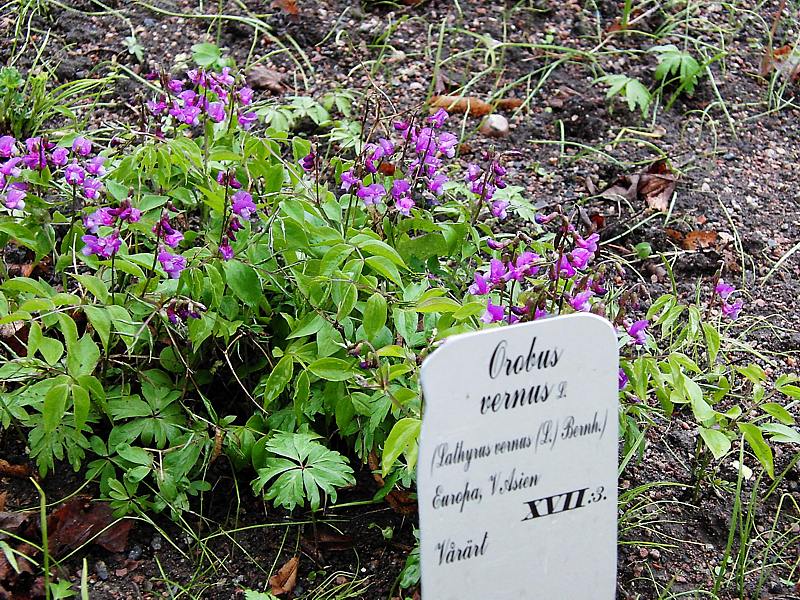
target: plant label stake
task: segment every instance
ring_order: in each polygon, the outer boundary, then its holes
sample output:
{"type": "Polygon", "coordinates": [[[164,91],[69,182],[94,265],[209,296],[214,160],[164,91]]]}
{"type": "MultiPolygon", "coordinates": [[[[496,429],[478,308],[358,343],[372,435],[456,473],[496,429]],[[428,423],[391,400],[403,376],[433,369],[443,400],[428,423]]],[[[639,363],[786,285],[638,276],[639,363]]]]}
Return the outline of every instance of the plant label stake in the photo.
{"type": "Polygon", "coordinates": [[[467,599],[522,600],[563,598],[607,600],[615,598],[618,441],[618,350],[616,333],[606,320],[592,314],[583,313],[451,337],[422,364],[422,381],[425,403],[418,462],[418,490],[421,536],[422,600],[462,600],[467,599]]]}

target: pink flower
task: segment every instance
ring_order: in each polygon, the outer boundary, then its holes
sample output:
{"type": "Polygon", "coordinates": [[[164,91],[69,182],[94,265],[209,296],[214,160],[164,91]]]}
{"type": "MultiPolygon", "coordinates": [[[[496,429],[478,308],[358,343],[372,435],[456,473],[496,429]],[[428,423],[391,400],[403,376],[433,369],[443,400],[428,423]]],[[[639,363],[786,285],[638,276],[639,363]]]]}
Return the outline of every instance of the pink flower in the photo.
{"type": "Polygon", "coordinates": [[[225,120],[225,105],[221,102],[210,102],[207,107],[207,113],[212,121],[219,123],[225,120]]]}
{"type": "Polygon", "coordinates": [[[251,111],[249,112],[239,112],[238,117],[239,125],[246,131],[251,129],[257,120],[257,114],[251,111]]]}
{"type": "Polygon", "coordinates": [[[589,310],[591,306],[589,302],[590,298],[594,295],[591,289],[582,292],[577,294],[570,300],[570,304],[574,310],[581,312],[589,310]]]}
{"type": "Polygon", "coordinates": [[[487,324],[501,321],[504,319],[505,313],[504,309],[502,305],[494,305],[490,297],[487,303],[487,308],[480,320],[487,324]]]}
{"type": "Polygon", "coordinates": [[[7,135],[0,137],[0,157],[9,158],[15,153],[16,149],[16,141],[14,137],[7,135]]]}
{"type": "Polygon", "coordinates": [[[436,113],[427,118],[434,128],[441,128],[449,116],[448,112],[444,108],[439,108],[436,113]]]}
{"type": "Polygon", "coordinates": [[[378,204],[386,193],[386,191],[382,184],[374,183],[370,185],[361,187],[357,192],[357,196],[361,198],[366,206],[378,204]]]}
{"type": "Polygon", "coordinates": [[[443,194],[443,185],[449,181],[449,179],[446,175],[442,174],[437,174],[433,180],[429,182],[428,187],[430,191],[438,196],[443,194]]]}
{"type": "Polygon", "coordinates": [[[85,179],[85,171],[75,161],[66,167],[64,174],[67,183],[74,186],[81,185],[85,179]]]}
{"type": "Polygon", "coordinates": [[[350,189],[354,185],[358,184],[359,180],[353,175],[352,169],[341,172],[341,189],[346,191],[350,189]]]}
{"type": "Polygon", "coordinates": [[[251,195],[247,192],[243,190],[239,190],[233,195],[232,202],[232,211],[244,219],[249,220],[254,217],[257,210],[256,206],[253,201],[251,195]]]}
{"type": "Polygon", "coordinates": [[[480,273],[476,272],[474,276],[474,283],[468,288],[468,292],[473,295],[485,295],[492,289],[489,283],[480,273]]]}
{"type": "Polygon", "coordinates": [[[57,147],[52,151],[51,156],[51,162],[56,166],[64,166],[67,162],[69,154],[69,149],[62,147],[57,147]]]}
{"type": "Polygon", "coordinates": [[[618,378],[618,389],[620,390],[624,389],[627,385],[629,380],[627,375],[623,369],[619,367],[618,378]]]}
{"type": "Polygon", "coordinates": [[[26,204],[24,201],[27,192],[12,185],[7,191],[4,202],[7,209],[12,210],[23,210],[26,204]]]}
{"type": "Polygon", "coordinates": [[[410,216],[410,210],[415,206],[415,202],[410,196],[405,196],[396,201],[396,206],[398,211],[405,216],[410,216]]]}
{"type": "Polygon", "coordinates": [[[167,275],[172,279],[179,279],[181,272],[186,268],[186,260],[184,256],[171,254],[167,251],[162,249],[158,255],[158,259],[167,275]]]}
{"type": "Polygon", "coordinates": [[[106,159],[106,157],[98,155],[87,162],[86,167],[86,171],[91,174],[97,176],[102,176],[106,171],[103,165],[106,159]]]}
{"type": "Polygon", "coordinates": [[[104,237],[100,237],[92,235],[84,235],[81,239],[87,245],[81,250],[84,255],[89,256],[94,254],[105,258],[109,258],[119,250],[122,241],[119,236],[119,232],[116,230],[109,235],[104,237]]]}
{"type": "Polygon", "coordinates": [[[115,218],[110,208],[100,208],[93,213],[84,217],[83,221],[86,228],[90,233],[97,233],[97,232],[101,226],[113,226],[115,218]]]}
{"type": "Polygon", "coordinates": [[[100,191],[102,187],[102,183],[100,180],[93,178],[87,178],[83,181],[83,192],[86,198],[91,199],[97,199],[100,195],[100,191]]]}
{"type": "Polygon", "coordinates": [[[92,145],[91,141],[84,137],[80,136],[73,141],[72,145],[72,149],[76,154],[80,156],[85,157],[91,154],[92,149],[92,145]]]}
{"type": "Polygon", "coordinates": [[[743,300],[738,298],[735,302],[731,303],[723,302],[722,307],[722,312],[724,316],[733,320],[737,319],[743,307],[743,300]]]}
{"type": "Polygon", "coordinates": [[[723,300],[727,300],[730,295],[736,291],[734,286],[723,281],[723,279],[720,279],[715,287],[715,291],[723,300]]]}
{"type": "Polygon", "coordinates": [[[251,88],[247,87],[242,87],[244,88],[239,89],[237,93],[239,99],[242,105],[247,106],[251,104],[254,92],[251,88]]]}
{"type": "Polygon", "coordinates": [[[649,325],[649,320],[640,320],[637,321],[627,328],[627,332],[633,339],[633,343],[636,345],[644,345],[646,342],[646,329],[649,325]]]}

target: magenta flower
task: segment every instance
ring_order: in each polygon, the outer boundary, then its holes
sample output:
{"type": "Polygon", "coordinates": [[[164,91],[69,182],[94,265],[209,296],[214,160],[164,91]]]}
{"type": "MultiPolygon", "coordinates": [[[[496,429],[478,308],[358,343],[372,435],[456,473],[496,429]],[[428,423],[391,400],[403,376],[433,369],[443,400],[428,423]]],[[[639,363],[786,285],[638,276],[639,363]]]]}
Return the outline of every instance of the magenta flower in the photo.
{"type": "Polygon", "coordinates": [[[180,94],[183,90],[183,86],[184,84],[182,80],[172,79],[167,82],[167,87],[169,91],[175,94],[180,94]]]}
{"type": "Polygon", "coordinates": [[[398,211],[405,216],[410,216],[410,211],[415,205],[414,200],[409,196],[404,196],[396,201],[396,206],[398,211]]]}
{"type": "Polygon", "coordinates": [[[558,265],[559,271],[562,275],[568,278],[573,276],[577,273],[575,269],[568,259],[566,255],[561,255],[558,265]]]}
{"type": "Polygon", "coordinates": [[[433,193],[438,196],[443,195],[443,185],[449,181],[449,179],[446,175],[442,174],[437,174],[428,184],[428,189],[433,193]]]}
{"type": "Polygon", "coordinates": [[[168,107],[167,103],[162,99],[156,100],[152,99],[146,102],[147,109],[155,116],[159,115],[166,111],[168,107]]]}
{"type": "Polygon", "coordinates": [[[354,185],[358,184],[359,180],[353,175],[352,169],[341,172],[341,189],[346,191],[350,189],[354,185]]]}
{"type": "Polygon", "coordinates": [[[96,156],[88,161],[86,164],[86,171],[91,174],[95,176],[102,176],[106,171],[103,165],[107,157],[100,156],[96,156]]]}
{"type": "Polygon", "coordinates": [[[509,242],[499,242],[495,240],[491,239],[486,240],[488,248],[495,250],[499,250],[505,248],[509,242]]]}
{"type": "Polygon", "coordinates": [[[247,106],[251,104],[253,97],[254,91],[248,87],[244,87],[239,89],[237,93],[239,100],[243,106],[247,106]]]}
{"type": "Polygon", "coordinates": [[[646,329],[649,325],[649,320],[640,320],[637,321],[627,328],[627,332],[633,339],[633,343],[636,345],[644,345],[646,342],[646,329]]]}
{"type": "Polygon", "coordinates": [[[403,179],[397,179],[393,181],[391,192],[392,197],[396,200],[398,200],[409,192],[411,188],[411,184],[407,180],[403,179]]]}
{"type": "Polygon", "coordinates": [[[487,308],[480,320],[487,324],[501,321],[504,319],[505,313],[504,309],[502,305],[494,305],[490,297],[487,302],[487,308]]]}
{"type": "Polygon", "coordinates": [[[480,167],[476,164],[469,164],[467,168],[467,182],[474,182],[478,180],[481,176],[482,172],[480,167]]]}
{"type": "Polygon", "coordinates": [[[57,147],[52,151],[51,156],[51,162],[56,166],[64,166],[67,162],[69,154],[69,149],[62,147],[57,147]]]}
{"type": "Polygon", "coordinates": [[[474,283],[468,288],[468,292],[473,295],[484,295],[488,293],[491,289],[489,282],[477,271],[474,276],[474,283]]]}
{"type": "Polygon", "coordinates": [[[251,111],[249,112],[239,112],[238,117],[239,125],[246,131],[250,130],[253,126],[257,120],[257,114],[251,111]]]}
{"type": "Polygon", "coordinates": [[[97,232],[101,226],[112,226],[115,220],[115,216],[109,208],[100,208],[93,213],[84,217],[83,221],[86,228],[90,233],[97,233],[97,232]]]}
{"type": "Polygon", "coordinates": [[[444,132],[440,134],[438,141],[438,151],[451,159],[455,154],[455,148],[458,142],[458,138],[453,134],[448,132],[444,132]]]}
{"type": "Polygon", "coordinates": [[[219,123],[225,120],[225,105],[221,102],[212,102],[208,104],[206,111],[212,121],[219,123]]]}
{"type": "Polygon", "coordinates": [[[507,207],[509,206],[509,202],[502,200],[497,200],[492,203],[491,210],[492,215],[501,220],[507,218],[507,207]]]}
{"type": "Polygon", "coordinates": [[[534,312],[534,320],[538,320],[543,318],[547,318],[548,314],[545,309],[539,308],[537,307],[534,312]]]}
{"type": "Polygon", "coordinates": [[[83,183],[83,192],[86,198],[91,199],[97,199],[100,195],[100,191],[102,187],[102,183],[99,179],[91,178],[87,177],[83,183]]]}
{"type": "Polygon", "coordinates": [[[540,258],[537,254],[529,251],[524,252],[518,257],[513,265],[509,265],[507,273],[504,276],[504,280],[507,281],[514,279],[521,282],[526,276],[535,275],[539,270],[538,266],[534,265],[533,263],[540,258]]]}
{"type": "Polygon", "coordinates": [[[584,269],[588,264],[593,256],[593,255],[589,250],[579,247],[571,251],[569,254],[571,264],[577,269],[580,270],[584,269]]]}
{"type": "Polygon", "coordinates": [[[587,251],[592,255],[597,252],[599,239],[599,233],[592,233],[588,238],[584,239],[578,235],[576,237],[576,245],[581,248],[587,251]]]}
{"type": "Polygon", "coordinates": [[[723,302],[722,307],[722,312],[724,316],[733,320],[737,319],[743,307],[743,300],[738,298],[735,302],[731,303],[723,302]]]}
{"type": "Polygon", "coordinates": [[[72,148],[73,152],[80,156],[85,157],[91,154],[92,149],[92,145],[91,141],[84,137],[80,136],[74,139],[72,144],[72,148]]]}
{"type": "Polygon", "coordinates": [[[231,260],[234,255],[233,249],[230,244],[230,240],[226,237],[223,241],[223,243],[219,246],[219,250],[222,257],[225,261],[231,260]]]}
{"type": "Polygon", "coordinates": [[[119,249],[122,241],[117,230],[116,230],[106,237],[90,235],[84,235],[81,239],[87,245],[82,249],[82,253],[87,256],[93,255],[97,255],[105,258],[109,258],[115,254],[119,249]]]}
{"type": "Polygon", "coordinates": [[[357,192],[357,196],[362,199],[365,205],[375,205],[379,203],[386,192],[385,188],[380,183],[374,183],[370,185],[361,187],[357,192]]]}
{"type": "Polygon", "coordinates": [[[736,291],[734,286],[725,282],[721,278],[715,286],[715,291],[723,300],[727,300],[730,295],[736,291]]]}
{"type": "Polygon", "coordinates": [[[302,158],[300,162],[302,168],[306,171],[313,171],[315,167],[317,155],[312,151],[309,154],[302,158]]]}
{"type": "Polygon", "coordinates": [[[75,161],[66,167],[64,173],[65,179],[69,184],[74,186],[81,185],[85,179],[85,171],[75,161]]]}
{"type": "Polygon", "coordinates": [[[169,221],[169,217],[164,213],[159,221],[153,226],[153,231],[160,239],[163,235],[164,242],[169,246],[173,248],[177,246],[184,238],[183,234],[172,227],[169,221]]]}
{"type": "Polygon", "coordinates": [[[186,260],[184,256],[172,254],[162,248],[158,255],[158,259],[164,270],[171,279],[175,279],[179,278],[181,273],[186,267],[186,260]]]}
{"type": "Polygon", "coordinates": [[[623,369],[619,367],[618,380],[618,389],[621,390],[627,386],[629,379],[627,375],[623,369]]]}
{"type": "Polygon", "coordinates": [[[219,171],[216,177],[218,183],[223,186],[229,186],[235,189],[241,189],[241,184],[235,177],[234,173],[229,173],[225,171],[219,171]]]}
{"type": "Polygon", "coordinates": [[[250,194],[243,190],[239,190],[233,195],[232,202],[232,211],[244,219],[249,220],[255,217],[257,209],[250,194]]]}
{"type": "Polygon", "coordinates": [[[0,157],[7,158],[11,157],[16,150],[16,141],[14,137],[7,135],[0,137],[0,157]]]}
{"type": "Polygon", "coordinates": [[[7,190],[4,202],[6,208],[10,210],[23,210],[26,204],[23,199],[26,197],[26,192],[18,187],[13,185],[7,190]]]}
{"type": "Polygon", "coordinates": [[[490,260],[490,266],[489,279],[492,284],[495,285],[503,281],[507,272],[506,265],[500,260],[494,258],[490,260]]]}
{"type": "Polygon", "coordinates": [[[444,108],[439,108],[435,114],[431,115],[428,119],[432,126],[436,128],[441,128],[449,116],[448,112],[444,108]]]}
{"type": "Polygon", "coordinates": [[[17,165],[24,160],[22,157],[14,157],[10,158],[0,165],[0,174],[9,177],[19,177],[21,174],[21,169],[17,165]]]}
{"type": "Polygon", "coordinates": [[[570,300],[570,304],[574,310],[581,312],[588,311],[591,307],[589,301],[593,294],[592,290],[590,289],[583,292],[577,294],[570,300]]]}
{"type": "Polygon", "coordinates": [[[131,206],[130,202],[127,199],[122,202],[118,208],[114,209],[110,209],[110,214],[116,218],[120,219],[122,221],[126,221],[130,223],[138,222],[141,217],[141,211],[138,209],[131,206]]]}

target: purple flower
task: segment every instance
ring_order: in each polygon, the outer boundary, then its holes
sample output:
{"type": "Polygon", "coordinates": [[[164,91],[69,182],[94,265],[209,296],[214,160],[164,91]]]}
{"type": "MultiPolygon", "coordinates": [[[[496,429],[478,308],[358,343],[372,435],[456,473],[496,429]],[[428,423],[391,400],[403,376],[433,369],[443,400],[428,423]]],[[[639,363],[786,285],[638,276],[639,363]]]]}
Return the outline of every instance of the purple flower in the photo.
{"type": "Polygon", "coordinates": [[[439,136],[438,143],[438,151],[451,159],[455,154],[455,147],[458,142],[458,138],[453,134],[448,132],[444,132],[439,136]]]}
{"type": "Polygon", "coordinates": [[[207,113],[212,121],[219,123],[225,120],[225,105],[221,102],[212,102],[208,104],[206,109],[207,113]]]}
{"type": "Polygon", "coordinates": [[[521,254],[516,260],[513,266],[509,266],[508,271],[504,276],[504,280],[507,281],[514,279],[521,282],[526,276],[535,275],[539,268],[535,265],[533,263],[540,258],[537,254],[527,251],[521,254]]]}
{"type": "Polygon", "coordinates": [[[649,320],[640,320],[637,321],[627,328],[627,332],[633,339],[633,343],[637,345],[644,345],[646,342],[646,329],[649,325],[649,320]]]}
{"type": "Polygon", "coordinates": [[[183,234],[179,231],[175,230],[170,224],[168,216],[164,213],[159,221],[153,226],[153,231],[160,239],[163,235],[164,242],[169,246],[173,248],[177,246],[184,238],[183,234]]]}
{"type": "Polygon", "coordinates": [[[410,125],[408,121],[397,121],[393,123],[393,126],[396,131],[407,131],[410,125]]]}
{"type": "Polygon", "coordinates": [[[743,307],[743,300],[738,298],[735,302],[731,303],[723,302],[722,307],[722,312],[724,316],[733,320],[737,319],[743,307]]]}
{"type": "Polygon", "coordinates": [[[587,266],[593,255],[589,250],[579,247],[569,253],[570,261],[576,269],[583,269],[587,266]]]}
{"type": "Polygon", "coordinates": [[[257,120],[257,114],[251,111],[249,112],[239,112],[238,117],[239,125],[246,131],[251,129],[257,120]]]}
{"type": "Polygon", "coordinates": [[[537,307],[534,312],[534,320],[545,318],[549,315],[548,314],[545,309],[539,308],[537,307]]]}
{"type": "Polygon", "coordinates": [[[623,369],[619,367],[618,378],[618,389],[621,390],[627,386],[629,379],[627,375],[623,369]]]}
{"type": "Polygon", "coordinates": [[[219,171],[216,178],[217,182],[221,185],[225,186],[229,186],[232,188],[237,189],[241,188],[241,184],[235,177],[234,173],[229,173],[225,171],[219,171]]]}
{"type": "Polygon", "coordinates": [[[87,178],[83,181],[83,192],[86,198],[91,199],[96,199],[99,197],[102,186],[102,182],[100,180],[93,178],[87,178]]]}
{"type": "Polygon", "coordinates": [[[505,176],[507,172],[506,168],[502,166],[499,162],[493,160],[492,165],[493,171],[496,177],[500,177],[505,176]]]}
{"type": "Polygon", "coordinates": [[[80,136],[73,141],[72,146],[72,150],[78,155],[84,157],[88,156],[92,151],[92,145],[91,141],[84,137],[80,136]]]}
{"type": "Polygon", "coordinates": [[[17,177],[21,175],[21,169],[17,165],[24,160],[22,157],[14,157],[10,158],[0,165],[0,174],[5,175],[3,176],[17,177]]]}
{"type": "Polygon", "coordinates": [[[64,173],[65,179],[69,184],[74,186],[81,185],[85,179],[85,171],[75,161],[66,167],[64,173]]]}
{"type": "Polygon", "coordinates": [[[590,289],[583,292],[577,294],[570,300],[570,304],[574,310],[581,312],[582,311],[587,311],[590,309],[590,305],[589,300],[593,295],[593,291],[590,289]]]}
{"type": "Polygon", "coordinates": [[[505,280],[505,276],[507,272],[506,266],[501,260],[492,258],[490,261],[490,266],[489,279],[492,284],[497,284],[505,280]]]}
{"type": "Polygon", "coordinates": [[[576,237],[576,245],[580,248],[587,250],[589,253],[593,254],[597,252],[599,239],[599,233],[592,233],[588,238],[584,239],[578,235],[576,237]]]}
{"type": "Polygon", "coordinates": [[[184,256],[172,254],[162,248],[158,255],[158,259],[164,270],[171,279],[175,279],[179,278],[181,273],[186,267],[186,260],[184,256]]]}
{"type": "Polygon", "coordinates": [[[109,210],[111,214],[122,221],[126,221],[130,223],[138,222],[141,217],[141,211],[138,209],[131,206],[130,202],[127,199],[122,202],[118,208],[109,210]]]}
{"type": "Polygon", "coordinates": [[[219,250],[222,257],[225,261],[231,260],[233,258],[234,254],[233,248],[230,245],[230,240],[226,237],[223,241],[223,243],[219,246],[219,250]]]}
{"type": "Polygon", "coordinates": [[[482,173],[480,167],[476,164],[469,164],[467,168],[467,182],[473,182],[477,181],[480,177],[482,173]]]}
{"type": "Polygon", "coordinates": [[[392,197],[397,200],[406,195],[410,191],[411,187],[410,183],[404,179],[397,179],[393,181],[391,192],[392,197]]]}
{"type": "Polygon", "coordinates": [[[491,298],[489,298],[487,304],[487,308],[480,320],[487,324],[504,320],[505,312],[502,305],[493,305],[491,298]]]}
{"type": "Polygon", "coordinates": [[[492,214],[499,219],[505,219],[507,216],[507,207],[509,206],[509,202],[502,200],[497,200],[492,203],[491,210],[492,214]]]}
{"type": "Polygon", "coordinates": [[[173,248],[177,247],[184,238],[184,235],[179,231],[175,230],[171,233],[167,234],[164,238],[164,242],[169,246],[173,248]]]}
{"type": "Polygon", "coordinates": [[[302,158],[300,162],[302,168],[306,171],[313,171],[315,167],[317,155],[312,151],[309,154],[302,158]]]}
{"type": "Polygon", "coordinates": [[[341,189],[346,191],[350,189],[354,185],[358,184],[359,180],[353,175],[352,169],[341,172],[341,189]]]}
{"type": "Polygon", "coordinates": [[[67,162],[69,154],[69,149],[62,147],[57,147],[52,151],[51,155],[51,159],[52,163],[56,166],[64,166],[67,162]]]}
{"type": "Polygon", "coordinates": [[[476,272],[474,276],[474,283],[468,288],[468,292],[473,295],[485,295],[492,289],[489,283],[480,273],[476,272]]]}
{"type": "Polygon", "coordinates": [[[25,206],[24,198],[26,197],[26,191],[12,185],[7,191],[4,202],[7,209],[12,210],[23,210],[25,206]]]}
{"type": "Polygon", "coordinates": [[[242,87],[244,88],[239,89],[237,93],[239,100],[243,106],[247,106],[251,104],[254,92],[251,88],[247,87],[242,87]]]}
{"type": "Polygon", "coordinates": [[[449,181],[449,179],[446,175],[442,174],[438,174],[435,178],[428,183],[428,189],[437,196],[442,195],[443,191],[443,185],[449,181]]]}
{"type": "Polygon", "coordinates": [[[109,258],[119,250],[122,241],[119,236],[119,232],[116,230],[106,237],[90,235],[84,235],[81,239],[87,245],[81,250],[84,255],[89,256],[94,254],[105,258],[109,258]]]}
{"type": "Polygon", "coordinates": [[[715,291],[723,300],[727,300],[730,295],[736,291],[734,286],[725,282],[721,278],[716,285],[715,291]]]}
{"type": "Polygon", "coordinates": [[[86,164],[86,171],[91,174],[95,176],[102,176],[106,171],[103,165],[106,159],[106,157],[99,155],[89,160],[86,164]]]}
{"type": "Polygon", "coordinates": [[[243,190],[239,190],[233,195],[232,202],[232,211],[244,219],[249,220],[254,217],[257,209],[250,194],[243,190]]]}
{"type": "Polygon", "coordinates": [[[437,112],[429,117],[428,120],[434,128],[441,128],[449,116],[448,112],[444,108],[439,108],[437,112]]]}
{"type": "Polygon", "coordinates": [[[154,115],[159,115],[166,111],[168,106],[166,102],[162,99],[156,100],[152,99],[146,102],[147,109],[154,115]]]}
{"type": "Polygon", "coordinates": [[[188,71],[187,72],[187,76],[191,82],[195,85],[206,85],[206,77],[205,72],[201,69],[193,69],[188,71]]]}
{"type": "Polygon", "coordinates": [[[386,192],[385,188],[380,183],[374,183],[370,185],[361,187],[357,192],[357,196],[362,199],[365,205],[375,205],[379,203],[386,192]]]}
{"type": "Polygon", "coordinates": [[[183,91],[183,84],[184,86],[183,80],[173,79],[168,81],[167,86],[168,90],[173,93],[178,94],[183,91]]]}
{"type": "Polygon", "coordinates": [[[86,228],[90,233],[97,233],[97,232],[101,226],[112,226],[116,217],[109,208],[100,208],[93,213],[84,217],[83,221],[86,228]]]}
{"type": "Polygon", "coordinates": [[[229,231],[235,234],[237,232],[244,228],[241,222],[238,217],[235,216],[231,218],[229,225],[229,231]]]}
{"type": "Polygon", "coordinates": [[[575,269],[568,259],[566,255],[561,255],[558,265],[559,270],[562,275],[568,278],[573,276],[577,273],[575,269]]]}
{"type": "Polygon", "coordinates": [[[212,76],[220,83],[225,86],[231,86],[234,82],[234,78],[230,75],[231,67],[223,67],[220,73],[212,76]]]}
{"type": "Polygon", "coordinates": [[[16,141],[14,137],[7,135],[0,137],[0,157],[8,158],[12,156],[16,149],[15,145],[16,141]]]}
{"type": "Polygon", "coordinates": [[[396,201],[396,206],[399,212],[405,216],[410,216],[410,211],[415,205],[415,201],[409,196],[404,196],[396,201]]]}
{"type": "Polygon", "coordinates": [[[492,239],[486,239],[487,246],[491,249],[496,250],[500,250],[506,247],[509,242],[499,242],[492,239]]]}
{"type": "Polygon", "coordinates": [[[178,96],[183,102],[185,107],[189,107],[194,106],[198,98],[198,96],[196,92],[192,90],[186,90],[179,93],[178,96]]]}

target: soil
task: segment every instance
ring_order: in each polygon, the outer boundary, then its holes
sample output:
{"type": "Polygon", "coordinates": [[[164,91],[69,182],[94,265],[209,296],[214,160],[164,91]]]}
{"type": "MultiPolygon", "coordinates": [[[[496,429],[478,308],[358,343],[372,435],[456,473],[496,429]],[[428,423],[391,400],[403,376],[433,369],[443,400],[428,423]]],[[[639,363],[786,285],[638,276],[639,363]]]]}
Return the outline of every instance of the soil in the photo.
{"type": "MultiPolygon", "coordinates": [[[[508,156],[509,182],[522,187],[538,210],[579,208],[598,225],[609,250],[629,261],[629,278],[638,282],[643,303],[673,287],[659,253],[670,262],[678,295],[691,299],[720,272],[747,293],[747,306],[738,326],[772,373],[795,373],[800,339],[800,251],[792,252],[800,238],[800,108],[791,101],[775,110],[769,79],[758,75],[770,29],[781,1],[770,0],[750,12],[714,2],[696,2],[692,33],[702,44],[718,46],[725,31],[725,59],[714,63],[692,97],[681,96],[669,109],[659,105],[655,118],[645,120],[618,101],[607,101],[593,59],[609,73],[622,73],[650,83],[655,62],[641,36],[608,35],[621,15],[622,2],[438,0],[404,3],[300,0],[221,2],[222,13],[241,20],[205,18],[196,1],[158,0],[151,2],[69,0],[50,5],[30,20],[31,39],[17,66],[28,68],[46,40],[45,63],[60,83],[104,72],[116,63],[139,75],[185,62],[192,43],[217,40],[246,70],[259,63],[283,75],[283,95],[318,95],[339,87],[383,95],[397,112],[420,106],[429,92],[469,94],[485,100],[507,85],[507,96],[527,101],[518,114],[509,110],[509,136],[488,140],[478,132],[479,119],[464,118],[464,158],[490,144],[508,156]],[[625,203],[594,194],[664,155],[681,178],[668,216],[648,219],[653,213],[639,197],[625,203]],[[492,40],[568,47],[594,54],[562,62],[529,98],[544,68],[558,53],[522,45],[492,52],[492,40]],[[269,35],[249,27],[247,17],[258,14],[270,27],[269,35]],[[141,64],[124,43],[132,33],[144,56],[141,64]],[[633,248],[644,241],[653,248],[651,258],[638,259],[633,248]],[[496,61],[493,72],[477,77],[489,59],[496,61]],[[686,240],[694,234],[707,241],[695,247],[686,240]],[[300,55],[301,72],[284,47],[300,55]],[[437,49],[441,22],[448,32],[437,49]],[[598,30],[607,41],[598,49],[598,30]]],[[[398,575],[413,544],[414,516],[402,516],[383,503],[369,503],[378,488],[368,470],[361,471],[357,487],[343,492],[339,503],[368,503],[329,511],[315,524],[299,511],[290,516],[253,498],[245,481],[220,460],[209,477],[213,487],[188,523],[198,536],[209,538],[205,551],[165,518],[156,522],[163,532],[138,521],[125,553],[112,554],[94,547],[60,567],[77,582],[83,557],[89,563],[91,598],[178,598],[183,587],[191,597],[238,598],[245,589],[266,589],[269,577],[293,555],[301,556],[297,596],[330,577],[368,582],[363,599],[396,597],[398,575]]],[[[656,598],[660,591],[710,590],[727,543],[736,470],[724,467],[699,489],[692,487],[695,434],[678,418],[651,426],[644,455],[630,463],[620,479],[621,494],[652,482],[674,482],[645,489],[630,501],[643,503],[620,537],[618,598],[656,598]]],[[[795,448],[776,453],[776,471],[790,467],[779,488],[756,504],[757,551],[771,552],[767,533],[797,528],[798,472],[791,462],[795,448]]],[[[747,597],[796,598],[796,540],[757,584],[761,571],[750,573],[743,587],[747,597]]],[[[141,84],[123,77],[110,97],[90,115],[96,124],[130,119],[141,84]]],[[[81,486],[83,478],[65,466],[42,482],[49,501],[56,502],[81,486]]],[[[25,480],[2,478],[8,510],[38,506],[38,494],[25,480]]],[[[775,48],[797,37],[798,9],[789,1],[775,31],[775,48]]],[[[12,56],[16,13],[0,14],[0,59],[12,56]]],[[[667,10],[639,15],[638,28],[652,32],[665,24],[667,10]]],[[[0,456],[23,458],[17,439],[0,441],[0,456]]],[[[722,588],[721,599],[743,596],[733,585],[722,588]]],[[[790,100],[799,88],[788,82],[782,96],[790,100]]],[[[215,14],[218,2],[200,2],[206,13],[215,14]]],[[[742,495],[746,500],[756,481],[746,481],[742,495]]],[[[259,89],[263,98],[281,89],[259,89]]],[[[670,40],[683,45],[680,30],[670,40]]]]}

